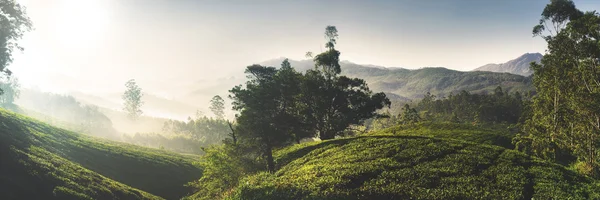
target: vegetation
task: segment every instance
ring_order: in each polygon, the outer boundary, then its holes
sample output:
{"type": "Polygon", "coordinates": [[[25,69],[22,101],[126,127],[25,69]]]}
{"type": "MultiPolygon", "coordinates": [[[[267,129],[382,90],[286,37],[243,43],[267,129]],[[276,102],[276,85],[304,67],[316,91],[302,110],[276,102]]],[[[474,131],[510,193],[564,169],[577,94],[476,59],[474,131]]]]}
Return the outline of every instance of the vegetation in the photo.
{"type": "Polygon", "coordinates": [[[341,71],[339,63],[340,52],[334,48],[338,35],[335,26],[327,26],[325,35],[328,40],[326,44],[327,51],[315,56],[315,69],[308,71],[304,74],[297,72],[285,59],[279,69],[257,65],[248,66],[246,70],[249,79],[245,87],[237,86],[230,90],[233,101],[233,108],[241,113],[237,118],[237,127],[239,134],[239,138],[254,144],[257,151],[264,155],[268,171],[274,172],[274,165],[272,155],[273,149],[317,134],[322,140],[331,139],[343,133],[350,125],[359,123],[364,120],[376,115],[376,110],[391,105],[384,93],[372,94],[365,82],[361,79],[338,76],[341,71]]]}
{"type": "MultiPolygon", "coordinates": [[[[533,34],[542,37],[548,44],[548,51],[539,63],[530,63],[534,73],[531,77],[487,72],[461,72],[440,68],[428,68],[416,70],[376,68],[340,62],[340,53],[336,48],[339,36],[336,26],[327,26],[325,30],[325,51],[314,56],[308,52],[310,66],[294,66],[285,58],[279,68],[255,64],[246,68],[247,82],[229,89],[236,121],[228,121],[225,116],[225,100],[219,95],[212,97],[209,108],[215,116],[210,118],[199,113],[186,121],[153,119],[163,125],[162,131],[124,135],[123,140],[137,145],[125,144],[84,135],[51,126],[0,108],[0,177],[1,199],[310,199],[600,199],[600,150],[600,13],[579,11],[571,0],[551,0],[544,10],[539,24],[533,28],[533,34]],[[319,141],[301,143],[318,137],[319,141]],[[178,154],[164,150],[169,150],[191,154],[178,154]],[[409,100],[423,97],[419,102],[409,100]]],[[[70,96],[41,93],[21,94],[20,85],[5,67],[12,62],[12,51],[22,49],[16,42],[32,25],[21,6],[13,0],[0,0],[0,90],[0,104],[6,108],[67,129],[99,136],[116,135],[112,122],[99,107],[81,104],[70,96]],[[28,101],[15,101],[20,95],[28,96],[28,101]],[[15,104],[28,106],[32,110],[21,108],[15,104]]],[[[142,90],[133,79],[128,81],[122,97],[128,119],[124,123],[142,124],[142,90]]]]}
{"type": "Polygon", "coordinates": [[[16,103],[21,106],[9,105],[3,106],[12,111],[32,117],[49,124],[55,126],[78,132],[105,138],[116,139],[120,139],[119,136],[112,126],[112,122],[97,106],[80,103],[73,96],[48,93],[30,90],[24,90],[16,103]]]}
{"type": "Polygon", "coordinates": [[[276,153],[276,163],[284,162],[275,174],[259,173],[242,179],[236,189],[228,194],[227,199],[406,199],[410,198],[427,199],[545,199],[551,198],[564,199],[572,198],[581,199],[591,199],[598,198],[598,186],[592,179],[584,177],[561,166],[540,160],[515,151],[496,146],[492,146],[454,140],[447,140],[418,136],[364,136],[309,143],[293,146],[276,153]]]}
{"type": "Polygon", "coordinates": [[[0,75],[0,105],[9,105],[14,103],[16,99],[18,99],[20,95],[20,84],[17,78],[12,76],[6,75],[0,75]]]}
{"type": "Polygon", "coordinates": [[[124,106],[123,110],[127,113],[129,118],[133,121],[136,121],[143,113],[142,109],[141,111],[141,106],[143,105],[143,101],[141,99],[143,95],[141,89],[137,84],[134,79],[131,79],[125,84],[126,88],[126,90],[122,96],[122,98],[124,101],[124,106]]]}
{"type": "Polygon", "coordinates": [[[223,119],[219,119],[209,118],[205,116],[199,116],[194,119],[190,118],[186,121],[170,120],[163,123],[162,133],[136,133],[132,135],[124,135],[124,141],[139,145],[165,149],[183,153],[203,154],[202,147],[208,147],[213,144],[219,144],[228,137],[230,129],[228,122],[223,119]]]}
{"type": "Polygon", "coordinates": [[[525,105],[525,101],[521,93],[517,92],[511,94],[507,93],[499,86],[490,94],[472,94],[464,90],[455,95],[452,94],[445,98],[439,99],[434,95],[427,93],[424,97],[418,104],[417,109],[423,112],[424,118],[429,119],[434,119],[440,121],[449,121],[467,123],[507,123],[516,124],[521,118],[525,105]]]}
{"type": "Polygon", "coordinates": [[[11,72],[5,68],[12,63],[13,59],[12,55],[15,50],[24,50],[19,44],[18,41],[23,35],[27,31],[31,30],[32,23],[28,16],[26,15],[25,8],[14,0],[0,0],[0,70],[0,74],[6,74],[10,76],[11,72]]]}
{"type": "Polygon", "coordinates": [[[565,154],[574,156],[591,170],[583,170],[593,176],[598,176],[600,137],[600,82],[600,64],[599,57],[600,25],[600,14],[594,11],[588,12],[583,12],[577,9],[571,0],[553,0],[543,9],[541,23],[533,28],[533,33],[545,39],[548,44],[548,52],[542,59],[540,64],[532,64],[531,66],[534,72],[533,81],[537,94],[533,99],[531,116],[524,125],[523,132],[515,140],[518,147],[524,151],[541,157],[560,162],[564,162],[565,154]]]}
{"type": "Polygon", "coordinates": [[[213,113],[217,119],[219,119],[223,120],[225,116],[224,115],[225,104],[223,99],[218,95],[217,95],[213,97],[210,102],[210,106],[209,108],[213,113]]]}
{"type": "Polygon", "coordinates": [[[183,186],[187,182],[198,179],[201,175],[201,170],[191,163],[198,158],[191,156],[184,156],[163,151],[99,139],[56,128],[35,120],[4,110],[0,110],[0,120],[3,124],[0,128],[0,170],[2,179],[0,183],[5,190],[1,195],[3,199],[25,198],[30,199],[65,199],[72,198],[105,199],[138,199],[159,198],[145,192],[169,199],[180,198],[191,191],[183,186]]]}

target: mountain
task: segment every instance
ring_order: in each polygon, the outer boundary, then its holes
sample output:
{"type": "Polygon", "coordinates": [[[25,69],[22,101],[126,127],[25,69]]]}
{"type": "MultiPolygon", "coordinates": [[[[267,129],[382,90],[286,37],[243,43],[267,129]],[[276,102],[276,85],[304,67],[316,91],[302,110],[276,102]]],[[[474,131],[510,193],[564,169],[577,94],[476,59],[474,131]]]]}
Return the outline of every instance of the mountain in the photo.
{"type": "MultiPolygon", "coordinates": [[[[466,72],[453,70],[440,67],[436,67],[417,69],[413,70],[400,68],[390,68],[368,65],[362,65],[346,61],[340,62],[342,70],[342,75],[364,79],[373,91],[392,94],[399,99],[418,99],[428,92],[441,97],[464,90],[471,92],[482,93],[487,93],[492,91],[498,86],[509,92],[514,92],[518,91],[523,92],[533,91],[530,78],[513,74],[478,71],[466,72]]],[[[290,64],[299,71],[303,71],[314,68],[314,62],[311,60],[289,60],[290,64]]],[[[279,58],[260,63],[261,65],[272,66],[280,66],[281,61],[285,58],[279,58]]]]}
{"type": "Polygon", "coordinates": [[[183,185],[190,181],[197,180],[203,172],[192,163],[198,159],[198,156],[176,154],[161,150],[141,147],[97,138],[54,127],[33,119],[8,111],[0,109],[0,164],[0,189],[0,199],[164,199],[178,199],[193,191],[183,185]]]}
{"type": "Polygon", "coordinates": [[[516,74],[524,76],[528,76],[534,73],[530,68],[530,63],[533,62],[540,63],[541,59],[543,55],[539,53],[526,53],[515,59],[509,61],[505,63],[497,64],[487,64],[483,66],[477,68],[472,71],[486,71],[495,72],[516,74]]]}

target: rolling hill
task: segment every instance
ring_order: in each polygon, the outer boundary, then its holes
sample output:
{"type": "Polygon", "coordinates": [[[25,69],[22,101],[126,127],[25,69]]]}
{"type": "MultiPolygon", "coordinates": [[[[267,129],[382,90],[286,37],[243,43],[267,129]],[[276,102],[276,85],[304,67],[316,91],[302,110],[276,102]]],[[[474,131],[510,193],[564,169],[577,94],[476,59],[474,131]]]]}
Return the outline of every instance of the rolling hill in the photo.
{"type": "MultiPolygon", "coordinates": [[[[373,91],[389,93],[394,95],[388,95],[400,99],[418,99],[428,92],[438,96],[446,96],[452,93],[459,93],[462,89],[470,92],[481,93],[492,92],[498,85],[510,92],[518,91],[523,92],[534,90],[531,84],[531,78],[513,74],[478,71],[467,72],[459,71],[438,67],[425,68],[412,70],[400,68],[391,68],[369,65],[361,65],[345,61],[340,62],[342,69],[342,75],[364,79],[373,91]]],[[[311,60],[302,60],[300,61],[290,60],[290,64],[299,71],[303,71],[314,68],[314,62],[311,60]]],[[[285,58],[279,58],[259,63],[268,66],[280,66],[281,61],[285,58]]]]}
{"type": "Polygon", "coordinates": [[[0,108],[0,178],[0,188],[4,191],[0,195],[0,199],[163,199],[178,199],[192,192],[184,186],[187,182],[198,179],[201,175],[201,170],[192,164],[197,158],[196,156],[175,154],[159,150],[120,143],[88,136],[53,127],[38,121],[0,108]]]}
{"type": "Polygon", "coordinates": [[[525,76],[529,76],[534,73],[530,68],[530,63],[533,62],[539,63],[543,55],[539,53],[527,53],[515,59],[499,64],[488,64],[477,68],[472,71],[486,71],[504,73],[508,73],[520,75],[525,76]]]}
{"type": "MultiPolygon", "coordinates": [[[[240,181],[240,185],[227,195],[227,199],[598,199],[600,186],[595,180],[578,174],[562,166],[531,157],[517,151],[505,148],[501,143],[495,143],[499,138],[494,136],[498,134],[484,128],[470,127],[463,125],[444,124],[437,126],[423,125],[428,128],[410,127],[397,127],[362,136],[301,144],[281,149],[275,153],[276,161],[279,167],[275,174],[261,173],[250,176],[240,181]]],[[[511,136],[505,133],[500,133],[500,138],[511,136]]]]}

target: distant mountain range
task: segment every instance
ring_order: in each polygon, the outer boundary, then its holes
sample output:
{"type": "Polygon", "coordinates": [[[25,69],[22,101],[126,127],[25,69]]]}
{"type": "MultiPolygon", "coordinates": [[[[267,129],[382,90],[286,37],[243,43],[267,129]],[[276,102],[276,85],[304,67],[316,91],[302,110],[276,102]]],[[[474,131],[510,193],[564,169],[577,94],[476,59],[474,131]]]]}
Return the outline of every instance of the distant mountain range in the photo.
{"type": "MultiPolygon", "coordinates": [[[[386,92],[390,98],[399,101],[407,101],[422,98],[425,93],[429,92],[440,97],[447,96],[453,93],[455,94],[463,90],[475,93],[487,93],[493,91],[497,86],[501,86],[505,90],[512,92],[518,91],[525,92],[534,90],[531,83],[531,78],[516,74],[481,71],[472,71],[468,72],[458,71],[440,67],[425,68],[412,70],[400,68],[389,68],[377,66],[356,64],[348,61],[341,61],[342,75],[364,79],[372,90],[376,92],[386,92]]],[[[289,60],[290,64],[299,71],[303,71],[314,68],[314,62],[311,60],[289,60]]],[[[280,66],[281,61],[285,58],[279,58],[260,63],[261,65],[272,66],[280,66]]],[[[521,57],[506,63],[523,63],[527,60],[535,57],[535,55],[525,54],[530,56],[521,57]]]]}
{"type": "Polygon", "coordinates": [[[539,63],[543,55],[539,53],[527,53],[515,59],[509,61],[505,63],[497,64],[488,64],[477,68],[472,71],[485,71],[496,72],[505,73],[503,72],[509,73],[516,74],[524,76],[529,76],[534,73],[530,68],[530,63],[533,62],[539,63]]]}

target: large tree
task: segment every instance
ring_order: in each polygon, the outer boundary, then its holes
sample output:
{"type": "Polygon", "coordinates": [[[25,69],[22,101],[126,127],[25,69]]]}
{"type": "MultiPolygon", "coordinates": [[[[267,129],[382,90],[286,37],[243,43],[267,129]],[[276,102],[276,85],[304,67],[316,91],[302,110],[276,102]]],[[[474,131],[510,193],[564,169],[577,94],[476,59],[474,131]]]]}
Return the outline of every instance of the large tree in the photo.
{"type": "Polygon", "coordinates": [[[384,93],[373,93],[368,87],[364,80],[356,78],[351,78],[344,76],[340,76],[341,70],[339,62],[340,52],[334,48],[337,43],[338,33],[336,26],[327,26],[325,33],[327,51],[315,56],[315,69],[307,71],[301,86],[302,90],[302,101],[306,103],[306,109],[304,113],[308,118],[308,122],[312,124],[320,139],[324,140],[333,138],[337,135],[341,135],[351,124],[360,124],[363,120],[371,118],[377,115],[376,110],[380,109],[386,106],[390,106],[391,103],[384,93]]]}
{"type": "Polygon", "coordinates": [[[25,8],[14,0],[0,0],[0,72],[6,72],[9,74],[11,72],[5,69],[13,60],[12,55],[15,50],[23,50],[23,48],[19,45],[17,41],[23,36],[24,32],[29,31],[31,28],[32,24],[30,20],[26,15],[25,8]]]}
{"type": "Polygon", "coordinates": [[[143,113],[142,109],[141,111],[141,106],[143,105],[142,96],[143,98],[142,90],[137,84],[133,78],[125,83],[126,89],[123,95],[122,94],[122,98],[124,101],[124,107],[123,109],[131,120],[136,121],[143,113]]]}
{"type": "Polygon", "coordinates": [[[555,159],[565,152],[575,155],[580,162],[584,163],[593,170],[589,171],[593,176],[598,165],[598,148],[600,144],[600,93],[600,15],[596,12],[583,12],[577,9],[571,0],[553,0],[543,9],[541,22],[534,28],[533,33],[545,39],[548,44],[548,49],[540,64],[533,63],[531,67],[534,72],[533,81],[537,94],[533,99],[531,119],[526,121],[523,132],[516,138],[517,146],[531,153],[550,159],[555,159]]]}
{"type": "Polygon", "coordinates": [[[254,143],[257,148],[262,154],[267,162],[267,170],[274,173],[275,168],[272,153],[273,148],[287,144],[294,139],[292,132],[300,128],[295,128],[299,120],[297,112],[294,112],[294,108],[299,101],[295,100],[296,96],[300,93],[298,89],[294,90],[298,83],[300,74],[292,69],[286,61],[284,61],[284,67],[279,69],[257,65],[248,66],[246,70],[249,80],[244,87],[237,86],[230,90],[233,101],[233,108],[240,112],[237,118],[237,128],[240,139],[254,143]]]}

